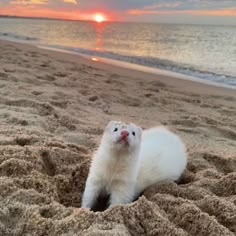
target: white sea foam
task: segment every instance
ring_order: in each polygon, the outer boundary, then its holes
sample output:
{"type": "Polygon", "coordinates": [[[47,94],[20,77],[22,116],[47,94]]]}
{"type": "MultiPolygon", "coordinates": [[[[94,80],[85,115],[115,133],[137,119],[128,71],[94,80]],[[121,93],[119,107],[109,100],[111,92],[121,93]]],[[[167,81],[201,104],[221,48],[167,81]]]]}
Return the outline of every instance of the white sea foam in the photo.
{"type": "MultiPolygon", "coordinates": [[[[172,72],[168,70],[166,70],[155,68],[150,67],[136,64],[123,61],[110,59],[109,58],[99,57],[95,57],[97,58],[99,62],[114,65],[119,67],[131,69],[140,71],[157,75],[164,75],[170,77],[184,80],[188,80],[205,84],[212,85],[219,87],[223,87],[232,89],[236,89],[236,86],[227,84],[228,83],[222,83],[216,82],[213,80],[209,80],[203,79],[189,75],[182,74],[177,72],[172,72]]],[[[63,48],[59,47],[37,46],[40,48],[55,51],[71,54],[77,55],[85,58],[90,60],[92,59],[94,55],[84,54],[86,53],[81,53],[69,50],[61,49],[63,48]]]]}

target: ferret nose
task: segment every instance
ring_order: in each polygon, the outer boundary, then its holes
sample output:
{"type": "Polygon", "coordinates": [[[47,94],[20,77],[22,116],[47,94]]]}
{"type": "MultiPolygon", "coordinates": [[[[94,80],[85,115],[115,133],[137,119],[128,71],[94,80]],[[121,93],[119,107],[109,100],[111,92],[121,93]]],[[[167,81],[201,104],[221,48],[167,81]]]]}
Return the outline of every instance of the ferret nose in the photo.
{"type": "Polygon", "coordinates": [[[121,132],[121,136],[124,137],[128,137],[129,136],[129,132],[125,130],[122,130],[121,132]]]}

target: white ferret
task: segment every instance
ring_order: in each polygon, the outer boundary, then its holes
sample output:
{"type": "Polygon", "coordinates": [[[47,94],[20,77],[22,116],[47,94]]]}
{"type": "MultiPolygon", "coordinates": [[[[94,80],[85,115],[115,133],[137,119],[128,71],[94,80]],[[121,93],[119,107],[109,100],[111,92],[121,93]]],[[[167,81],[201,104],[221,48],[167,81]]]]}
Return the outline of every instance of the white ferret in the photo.
{"type": "Polygon", "coordinates": [[[122,122],[111,121],[106,127],[98,150],[94,155],[86,183],[82,201],[82,207],[87,208],[92,208],[98,197],[102,193],[110,194],[110,199],[109,206],[119,204],[129,203],[148,187],[162,180],[178,180],[182,174],[186,166],[187,158],[184,145],[178,136],[163,127],[152,128],[144,131],[139,127],[134,124],[126,124],[122,122]]]}
{"type": "Polygon", "coordinates": [[[187,159],[186,150],[185,146],[181,140],[180,137],[168,130],[167,128],[160,126],[161,127],[156,127],[145,130],[142,133],[142,138],[140,154],[140,161],[138,174],[135,189],[136,195],[141,193],[148,187],[158,182],[166,180],[171,180],[175,181],[179,179],[184,171],[187,163],[187,159]]]}
{"type": "Polygon", "coordinates": [[[134,124],[126,124],[122,122],[111,121],[106,127],[99,147],[92,160],[82,200],[82,208],[92,208],[96,202],[97,198],[102,194],[106,194],[110,195],[109,206],[119,204],[129,203],[135,198],[135,187],[139,165],[139,157],[141,142],[142,129],[134,124]]]}

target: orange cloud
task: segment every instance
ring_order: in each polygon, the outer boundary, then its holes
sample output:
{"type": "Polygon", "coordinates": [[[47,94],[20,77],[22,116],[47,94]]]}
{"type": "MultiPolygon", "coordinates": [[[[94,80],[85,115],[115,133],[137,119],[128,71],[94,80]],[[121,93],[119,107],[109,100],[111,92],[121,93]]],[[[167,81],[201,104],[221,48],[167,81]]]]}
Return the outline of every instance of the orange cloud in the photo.
{"type": "Polygon", "coordinates": [[[236,16],[236,8],[232,7],[234,8],[228,8],[216,10],[153,10],[137,9],[133,9],[128,11],[128,14],[133,15],[159,15],[164,14],[162,15],[173,14],[183,14],[202,15],[206,15],[231,16],[236,16]]]}
{"type": "Polygon", "coordinates": [[[65,4],[66,3],[78,4],[77,0],[64,0],[65,4]]]}
{"type": "MultiPolygon", "coordinates": [[[[84,21],[90,20],[94,20],[94,14],[97,12],[91,11],[84,11],[76,9],[71,10],[63,9],[51,9],[44,7],[46,5],[36,5],[38,6],[32,5],[28,5],[26,8],[25,5],[11,5],[10,9],[9,6],[3,7],[0,8],[0,14],[4,15],[21,16],[26,17],[24,16],[31,17],[39,17],[54,18],[58,19],[79,20],[86,20],[84,21]]],[[[111,21],[116,19],[112,12],[102,11],[102,12],[106,18],[107,21],[111,21]]]]}
{"type": "Polygon", "coordinates": [[[148,6],[146,6],[142,9],[149,10],[160,8],[166,7],[170,8],[174,8],[179,6],[181,4],[178,2],[174,3],[164,3],[156,4],[148,6]]]}
{"type": "Polygon", "coordinates": [[[224,9],[216,10],[212,10],[196,11],[198,12],[193,11],[192,14],[201,15],[214,15],[218,16],[216,15],[221,16],[236,16],[236,8],[228,8],[224,9]]]}
{"type": "MultiPolygon", "coordinates": [[[[37,5],[38,4],[47,4],[48,2],[48,0],[14,0],[10,2],[10,4],[25,5],[29,5],[33,4],[31,5],[35,4],[37,5]]],[[[78,4],[77,0],[62,0],[62,2],[66,3],[77,4],[78,4]]]]}
{"type": "Polygon", "coordinates": [[[10,4],[22,5],[35,4],[47,4],[48,2],[48,0],[13,0],[15,1],[11,1],[10,4]]]}
{"type": "Polygon", "coordinates": [[[79,20],[79,19],[83,20],[87,20],[92,19],[92,16],[89,14],[75,10],[71,11],[60,9],[55,10],[51,9],[44,8],[38,7],[34,7],[33,5],[29,5],[27,8],[23,6],[15,5],[14,6],[13,5],[9,11],[9,7],[4,7],[0,9],[0,14],[7,15],[27,16],[28,17],[45,17],[62,19],[79,20]]]}

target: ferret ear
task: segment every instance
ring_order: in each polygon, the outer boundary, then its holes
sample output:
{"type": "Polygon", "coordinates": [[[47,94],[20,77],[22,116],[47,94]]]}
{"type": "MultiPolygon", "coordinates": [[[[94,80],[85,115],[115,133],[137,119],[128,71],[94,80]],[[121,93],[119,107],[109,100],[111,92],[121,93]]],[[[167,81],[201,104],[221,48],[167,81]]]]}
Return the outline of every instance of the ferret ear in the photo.
{"type": "Polygon", "coordinates": [[[109,127],[112,127],[116,122],[112,120],[113,121],[110,121],[107,125],[105,129],[107,130],[111,128],[109,127]]]}
{"type": "Polygon", "coordinates": [[[142,137],[142,133],[143,131],[141,127],[139,126],[137,126],[138,130],[138,131],[140,138],[142,137]]]}

